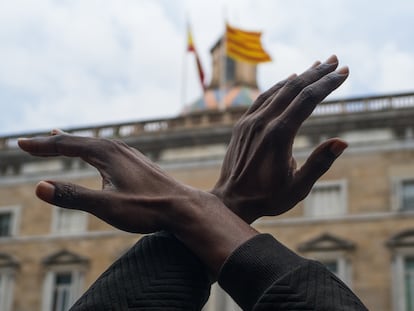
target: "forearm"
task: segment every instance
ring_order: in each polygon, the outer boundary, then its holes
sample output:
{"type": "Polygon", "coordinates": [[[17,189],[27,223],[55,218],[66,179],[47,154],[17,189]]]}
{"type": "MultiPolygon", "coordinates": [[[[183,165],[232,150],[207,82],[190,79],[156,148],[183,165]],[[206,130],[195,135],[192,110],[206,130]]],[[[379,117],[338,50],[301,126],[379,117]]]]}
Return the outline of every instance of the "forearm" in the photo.
{"type": "Polygon", "coordinates": [[[341,281],[321,264],[301,257],[296,254],[267,234],[262,234],[252,238],[235,250],[223,265],[219,275],[218,281],[222,288],[229,293],[236,302],[245,310],[354,310],[367,310],[355,294],[341,281]]]}
{"type": "Polygon", "coordinates": [[[200,310],[208,299],[211,283],[204,265],[180,242],[170,234],[163,232],[143,237],[126,253],[109,267],[82,296],[71,309],[71,311],[102,310],[162,310],[168,307],[184,310],[200,310]]]}
{"type": "Polygon", "coordinates": [[[326,310],[334,310],[341,306],[346,310],[367,310],[358,298],[350,289],[319,263],[301,257],[296,254],[267,234],[260,234],[228,209],[215,197],[209,197],[203,196],[203,199],[183,203],[187,216],[173,229],[176,236],[204,262],[214,276],[218,278],[219,283],[244,310],[258,310],[266,306],[270,306],[274,309],[289,310],[297,310],[304,306],[309,309],[326,310]]]}

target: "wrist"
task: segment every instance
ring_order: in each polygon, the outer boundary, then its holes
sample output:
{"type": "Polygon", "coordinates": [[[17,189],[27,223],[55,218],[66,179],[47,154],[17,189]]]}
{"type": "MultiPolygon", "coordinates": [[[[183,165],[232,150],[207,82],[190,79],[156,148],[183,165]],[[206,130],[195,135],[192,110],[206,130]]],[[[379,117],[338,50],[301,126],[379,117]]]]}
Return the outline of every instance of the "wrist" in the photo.
{"type": "Polygon", "coordinates": [[[179,212],[174,215],[175,219],[171,223],[170,231],[200,258],[209,268],[213,275],[216,275],[224,262],[236,248],[252,237],[259,233],[256,231],[226,207],[220,199],[214,195],[210,193],[195,190],[187,199],[178,201],[173,205],[180,204],[176,208],[179,212]]]}
{"type": "Polygon", "coordinates": [[[215,196],[229,209],[235,214],[248,224],[252,223],[261,216],[257,213],[259,209],[259,206],[261,206],[263,201],[261,198],[251,197],[244,197],[232,195],[232,192],[225,189],[223,191],[222,187],[217,187],[217,186],[208,192],[215,196]]]}

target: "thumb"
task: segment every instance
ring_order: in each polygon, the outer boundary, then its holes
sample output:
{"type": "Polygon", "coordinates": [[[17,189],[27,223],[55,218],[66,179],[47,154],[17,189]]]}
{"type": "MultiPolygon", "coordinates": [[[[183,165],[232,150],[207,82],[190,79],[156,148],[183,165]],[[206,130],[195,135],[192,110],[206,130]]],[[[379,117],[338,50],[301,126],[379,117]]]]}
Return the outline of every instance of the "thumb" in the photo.
{"type": "Polygon", "coordinates": [[[107,200],[105,199],[106,195],[102,191],[92,190],[75,184],[51,181],[40,181],[36,188],[36,193],[37,197],[46,202],[57,206],[71,209],[82,210],[96,215],[97,209],[105,210],[107,200]]]}
{"type": "Polygon", "coordinates": [[[296,193],[300,200],[304,199],[309,192],[316,181],[330,168],[333,163],[342,153],[346,149],[348,145],[346,142],[338,138],[334,138],[329,140],[328,140],[321,144],[314,150],[306,161],[298,171],[296,172],[293,183],[293,192],[296,193]]]}

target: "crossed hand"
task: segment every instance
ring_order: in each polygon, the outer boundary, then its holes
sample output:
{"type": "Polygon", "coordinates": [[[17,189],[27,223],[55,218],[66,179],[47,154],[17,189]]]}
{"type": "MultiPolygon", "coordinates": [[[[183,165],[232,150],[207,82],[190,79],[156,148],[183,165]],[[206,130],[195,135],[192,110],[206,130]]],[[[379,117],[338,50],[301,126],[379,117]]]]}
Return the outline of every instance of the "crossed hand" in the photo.
{"type": "Polygon", "coordinates": [[[58,181],[42,181],[37,185],[36,193],[39,198],[51,204],[66,208],[82,210],[91,213],[119,229],[131,232],[148,233],[162,229],[173,230],[176,222],[185,220],[189,213],[198,213],[198,209],[189,211],[188,206],[195,206],[199,208],[210,203],[213,196],[219,198],[226,206],[248,223],[264,215],[277,215],[285,212],[292,208],[308,194],[316,180],[327,171],[334,161],[347,146],[342,140],[334,138],[324,142],[315,149],[304,164],[298,169],[292,153],[292,147],[295,136],[303,122],[310,116],[316,105],[345,81],[348,76],[347,66],[337,70],[338,62],[336,56],[332,56],[324,63],[317,62],[302,74],[291,76],[287,79],[278,83],[260,96],[235,126],[228,150],[225,156],[219,180],[210,193],[195,189],[176,181],[138,151],[117,140],[73,136],[55,129],[51,136],[20,139],[18,143],[21,149],[35,156],[57,156],[78,157],[95,167],[102,176],[102,190],[94,190],[70,183],[58,181]]]}

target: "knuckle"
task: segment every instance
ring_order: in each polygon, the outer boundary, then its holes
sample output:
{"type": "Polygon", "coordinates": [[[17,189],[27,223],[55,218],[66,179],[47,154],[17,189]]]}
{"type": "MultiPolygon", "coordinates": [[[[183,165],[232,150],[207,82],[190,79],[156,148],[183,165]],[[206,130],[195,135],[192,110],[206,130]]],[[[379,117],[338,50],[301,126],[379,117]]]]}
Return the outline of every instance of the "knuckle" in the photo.
{"type": "Polygon", "coordinates": [[[300,100],[304,102],[311,101],[315,100],[317,95],[314,87],[312,86],[308,86],[302,90],[300,94],[300,100]]]}
{"type": "Polygon", "coordinates": [[[55,197],[55,201],[66,206],[76,202],[78,195],[77,187],[75,185],[71,184],[66,184],[62,185],[56,185],[55,197]]]}
{"type": "Polygon", "coordinates": [[[324,78],[323,79],[325,83],[329,85],[333,85],[337,83],[338,82],[337,75],[327,74],[329,75],[324,76],[324,78]]]}
{"type": "Polygon", "coordinates": [[[287,132],[289,131],[290,127],[289,123],[286,119],[280,118],[281,119],[277,119],[270,123],[268,127],[267,126],[267,131],[266,136],[271,137],[271,139],[283,139],[288,137],[287,132]]]}
{"type": "Polygon", "coordinates": [[[119,139],[115,139],[111,141],[113,142],[111,143],[113,143],[117,146],[123,148],[129,148],[129,146],[123,141],[119,139]]]}
{"type": "Polygon", "coordinates": [[[251,116],[247,116],[241,119],[235,124],[234,129],[235,132],[239,132],[244,131],[249,128],[251,127],[252,119],[252,117],[251,116]]]}
{"type": "Polygon", "coordinates": [[[250,127],[253,132],[260,132],[265,128],[267,123],[264,117],[260,115],[253,118],[252,119],[250,123],[250,127]]]}
{"type": "Polygon", "coordinates": [[[125,143],[119,140],[105,139],[103,139],[102,142],[102,147],[106,150],[110,152],[117,152],[120,148],[124,148],[126,145],[125,143]]]}
{"type": "Polygon", "coordinates": [[[305,81],[303,77],[297,76],[299,77],[293,78],[295,79],[290,80],[286,83],[285,87],[289,89],[296,90],[302,89],[305,84],[305,81]]]}

